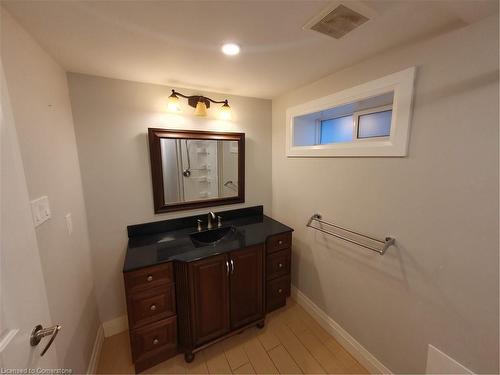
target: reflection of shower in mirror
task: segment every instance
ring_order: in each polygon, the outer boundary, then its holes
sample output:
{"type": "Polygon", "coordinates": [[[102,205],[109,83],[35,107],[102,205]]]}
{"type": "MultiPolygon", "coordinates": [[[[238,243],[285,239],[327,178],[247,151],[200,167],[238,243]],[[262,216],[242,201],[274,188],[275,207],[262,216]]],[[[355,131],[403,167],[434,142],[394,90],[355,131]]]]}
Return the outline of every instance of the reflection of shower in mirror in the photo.
{"type": "Polygon", "coordinates": [[[224,185],[226,187],[233,190],[234,191],[238,191],[238,186],[235,184],[234,184],[232,180],[229,180],[225,182],[224,185]]]}
{"type": "Polygon", "coordinates": [[[238,180],[238,141],[195,139],[161,138],[161,151],[164,193],[165,204],[171,204],[175,203],[238,196],[238,186],[232,182],[238,180]]]}
{"type": "Polygon", "coordinates": [[[190,161],[189,148],[188,141],[186,138],[185,142],[185,146],[187,150],[187,167],[183,172],[183,176],[186,177],[190,177],[191,175],[191,166],[190,161]]]}

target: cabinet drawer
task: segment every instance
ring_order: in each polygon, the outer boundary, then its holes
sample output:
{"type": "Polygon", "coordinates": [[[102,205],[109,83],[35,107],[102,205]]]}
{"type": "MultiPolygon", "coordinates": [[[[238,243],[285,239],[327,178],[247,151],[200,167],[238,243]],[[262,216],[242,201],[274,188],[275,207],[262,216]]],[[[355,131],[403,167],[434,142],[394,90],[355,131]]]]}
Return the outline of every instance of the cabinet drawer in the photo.
{"type": "Polygon", "coordinates": [[[125,286],[127,294],[157,286],[174,282],[173,271],[173,267],[171,262],[167,263],[132,271],[124,273],[125,286]]]}
{"type": "Polygon", "coordinates": [[[128,302],[129,306],[128,310],[129,314],[129,322],[132,328],[156,321],[176,314],[175,305],[175,289],[174,284],[168,285],[134,294],[128,296],[128,302]]]}
{"type": "Polygon", "coordinates": [[[284,249],[290,248],[292,239],[291,233],[285,233],[277,235],[268,238],[266,245],[266,249],[267,253],[270,253],[284,249]]]}
{"type": "MultiPolygon", "coordinates": [[[[148,326],[132,330],[131,335],[132,353],[134,362],[145,358],[155,354],[158,352],[170,351],[173,356],[177,351],[177,326],[176,317],[174,316],[149,325],[148,326]]],[[[169,357],[165,357],[166,360],[169,357]]]]}
{"type": "Polygon", "coordinates": [[[286,304],[286,298],[289,294],[290,290],[290,276],[288,275],[267,282],[266,306],[268,312],[272,311],[286,304]]]}
{"type": "Polygon", "coordinates": [[[290,267],[291,249],[284,249],[286,250],[281,250],[268,255],[266,262],[266,276],[267,280],[273,279],[282,276],[288,275],[290,272],[290,267]]]}

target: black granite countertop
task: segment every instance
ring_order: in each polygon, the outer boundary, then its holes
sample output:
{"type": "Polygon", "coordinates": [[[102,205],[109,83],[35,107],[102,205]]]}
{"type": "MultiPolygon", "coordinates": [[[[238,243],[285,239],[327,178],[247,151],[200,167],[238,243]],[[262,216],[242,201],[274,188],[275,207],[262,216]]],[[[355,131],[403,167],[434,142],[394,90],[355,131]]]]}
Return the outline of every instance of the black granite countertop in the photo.
{"type": "Polygon", "coordinates": [[[189,262],[254,245],[263,244],[269,236],[292,231],[293,229],[269,217],[262,214],[262,206],[216,213],[229,219],[223,221],[224,227],[231,226],[235,228],[235,232],[215,245],[196,247],[188,235],[196,231],[194,224],[198,217],[207,217],[202,215],[128,227],[129,239],[124,265],[123,272],[126,272],[166,262],[173,261],[189,262]]]}

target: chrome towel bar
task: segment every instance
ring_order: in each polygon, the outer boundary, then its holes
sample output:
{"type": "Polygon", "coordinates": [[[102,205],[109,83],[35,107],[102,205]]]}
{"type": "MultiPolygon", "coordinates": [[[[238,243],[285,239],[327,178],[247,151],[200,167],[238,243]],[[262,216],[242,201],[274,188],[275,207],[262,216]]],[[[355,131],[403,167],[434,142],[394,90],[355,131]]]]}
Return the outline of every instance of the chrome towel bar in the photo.
{"type": "Polygon", "coordinates": [[[350,229],[331,223],[322,220],[322,216],[317,213],[312,215],[308,222],[306,226],[335,237],[379,253],[382,256],[390,246],[394,245],[395,239],[391,237],[385,237],[385,240],[383,240],[359,233],[350,229]],[[336,233],[331,232],[322,228],[317,227],[312,225],[313,221],[330,226],[355,235],[365,239],[368,239],[379,244],[380,244],[380,248],[374,247],[355,240],[336,233]]]}

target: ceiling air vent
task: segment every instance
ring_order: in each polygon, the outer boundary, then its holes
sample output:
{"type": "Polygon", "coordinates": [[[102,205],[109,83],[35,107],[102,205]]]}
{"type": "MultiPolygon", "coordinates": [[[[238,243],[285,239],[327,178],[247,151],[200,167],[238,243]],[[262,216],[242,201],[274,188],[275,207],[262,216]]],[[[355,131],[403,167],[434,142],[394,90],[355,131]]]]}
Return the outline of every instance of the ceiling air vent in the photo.
{"type": "Polygon", "coordinates": [[[334,38],[339,39],[351,31],[360,26],[369,20],[367,17],[343,5],[339,5],[316,23],[309,26],[309,28],[316,31],[334,38]]]}

